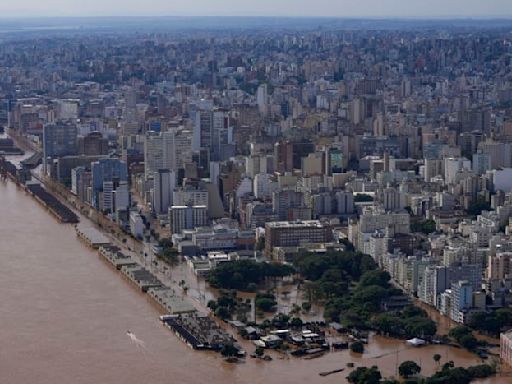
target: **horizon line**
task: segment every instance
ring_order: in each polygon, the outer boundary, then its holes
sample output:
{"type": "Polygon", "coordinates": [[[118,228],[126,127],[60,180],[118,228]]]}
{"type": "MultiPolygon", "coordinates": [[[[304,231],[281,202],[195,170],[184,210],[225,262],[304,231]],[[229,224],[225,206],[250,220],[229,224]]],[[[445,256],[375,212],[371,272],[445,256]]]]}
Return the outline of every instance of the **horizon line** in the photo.
{"type": "Polygon", "coordinates": [[[512,21],[512,14],[508,15],[466,15],[462,16],[458,15],[430,15],[426,16],[416,15],[381,15],[372,15],[348,16],[338,15],[334,16],[330,15],[251,15],[244,14],[234,15],[225,14],[211,15],[189,15],[185,14],[179,15],[164,15],[142,14],[138,15],[126,14],[96,15],[28,15],[29,16],[4,14],[0,16],[0,20],[55,19],[91,19],[114,18],[157,18],[161,19],[166,18],[262,18],[309,19],[325,19],[348,20],[414,20],[435,21],[442,20],[446,21],[453,20],[473,20],[478,21],[501,20],[508,20],[512,21]]]}

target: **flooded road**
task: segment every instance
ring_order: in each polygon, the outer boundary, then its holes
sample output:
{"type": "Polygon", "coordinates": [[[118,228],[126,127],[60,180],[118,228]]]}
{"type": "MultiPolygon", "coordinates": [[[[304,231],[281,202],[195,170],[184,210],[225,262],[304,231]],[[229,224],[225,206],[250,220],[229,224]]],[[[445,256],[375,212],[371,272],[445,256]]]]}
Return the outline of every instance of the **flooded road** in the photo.
{"type": "MultiPolygon", "coordinates": [[[[453,360],[459,365],[479,364],[479,359],[465,351],[443,346],[430,346],[420,349],[407,349],[402,341],[374,338],[361,358],[347,351],[328,354],[321,358],[312,360],[288,359],[262,362],[249,359],[243,364],[230,365],[214,354],[192,351],[160,324],[158,308],[76,238],[73,226],[60,224],[37,203],[12,183],[0,183],[0,382],[4,384],[34,383],[43,384],[68,383],[121,383],[126,384],[153,383],[222,383],[344,383],[347,371],[322,378],[317,373],[345,367],[347,362],[354,362],[356,366],[378,364],[384,376],[394,375],[397,364],[406,359],[413,359],[420,363],[426,374],[436,369],[432,356],[436,353],[442,354],[442,361],[453,360]],[[138,349],[126,334],[128,329],[145,343],[147,350],[138,349]]],[[[494,379],[487,382],[509,382],[494,379]]]]}

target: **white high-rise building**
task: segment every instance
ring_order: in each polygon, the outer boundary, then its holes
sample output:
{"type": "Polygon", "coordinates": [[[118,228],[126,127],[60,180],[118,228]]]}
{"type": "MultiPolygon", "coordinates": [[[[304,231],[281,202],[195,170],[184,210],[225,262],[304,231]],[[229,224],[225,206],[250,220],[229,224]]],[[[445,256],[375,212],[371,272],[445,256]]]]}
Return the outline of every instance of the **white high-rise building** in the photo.
{"type": "Polygon", "coordinates": [[[188,206],[173,206],[169,208],[169,220],[172,234],[176,234],[181,233],[185,229],[191,229],[207,225],[208,217],[207,207],[203,205],[197,206],[190,205],[188,206]]]}
{"type": "Polygon", "coordinates": [[[256,100],[260,113],[265,114],[267,113],[268,97],[268,89],[267,84],[262,84],[258,87],[256,95],[256,100]]]}
{"type": "Polygon", "coordinates": [[[148,133],[145,138],[144,153],[145,175],[146,179],[152,177],[159,169],[163,169],[163,155],[162,136],[158,135],[155,133],[148,133]]]}
{"type": "Polygon", "coordinates": [[[256,198],[261,199],[271,199],[273,192],[278,190],[278,185],[277,181],[273,179],[271,175],[266,173],[260,173],[255,175],[253,183],[254,183],[254,189],[253,187],[254,193],[256,198]]]}
{"type": "Polygon", "coordinates": [[[452,184],[455,182],[457,173],[462,170],[471,170],[471,161],[465,158],[444,158],[444,162],[445,184],[452,184]]]}
{"type": "Polygon", "coordinates": [[[191,161],[192,157],[191,138],[191,132],[184,130],[172,130],[159,134],[151,133],[146,136],[144,152],[145,156],[145,172],[146,178],[151,178],[159,169],[166,169],[176,172],[179,168],[184,168],[184,164],[191,161]]]}

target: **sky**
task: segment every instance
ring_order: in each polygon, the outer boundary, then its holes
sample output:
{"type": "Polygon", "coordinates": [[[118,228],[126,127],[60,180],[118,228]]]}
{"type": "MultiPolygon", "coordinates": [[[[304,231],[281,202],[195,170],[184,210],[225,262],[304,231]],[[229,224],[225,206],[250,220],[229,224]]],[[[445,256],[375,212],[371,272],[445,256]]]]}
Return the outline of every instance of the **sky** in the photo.
{"type": "Polygon", "coordinates": [[[512,18],[512,0],[24,0],[20,1],[0,0],[0,18],[6,17],[91,16],[301,16],[370,17],[400,17],[404,18],[415,17],[431,18],[444,17],[465,17],[480,18],[497,17],[512,18]]]}

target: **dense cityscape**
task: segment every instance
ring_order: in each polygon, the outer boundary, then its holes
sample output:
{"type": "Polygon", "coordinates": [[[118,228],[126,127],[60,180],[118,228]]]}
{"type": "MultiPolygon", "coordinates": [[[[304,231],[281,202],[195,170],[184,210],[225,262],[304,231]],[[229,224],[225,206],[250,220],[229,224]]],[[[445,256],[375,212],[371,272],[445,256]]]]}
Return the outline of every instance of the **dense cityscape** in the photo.
{"type": "MultiPolygon", "coordinates": [[[[280,365],[283,359],[311,360],[310,367],[331,355],[347,355],[319,374],[354,383],[466,383],[488,377],[487,383],[508,382],[512,364],[512,22],[377,22],[377,29],[368,21],[289,21],[264,21],[213,27],[165,27],[165,19],[130,30],[115,26],[21,31],[9,26],[0,36],[0,126],[0,168],[3,184],[13,182],[52,214],[46,218],[74,228],[77,237],[142,292],[158,307],[146,310],[179,337],[165,341],[188,344],[192,349],[217,351],[219,363],[280,365]],[[396,340],[390,369],[363,362],[375,338],[396,340]],[[398,357],[399,346],[420,355],[426,348],[463,349],[469,357],[460,362],[430,351],[417,358],[398,357]]],[[[142,352],[147,347],[130,330],[126,333],[142,352]]]]}

